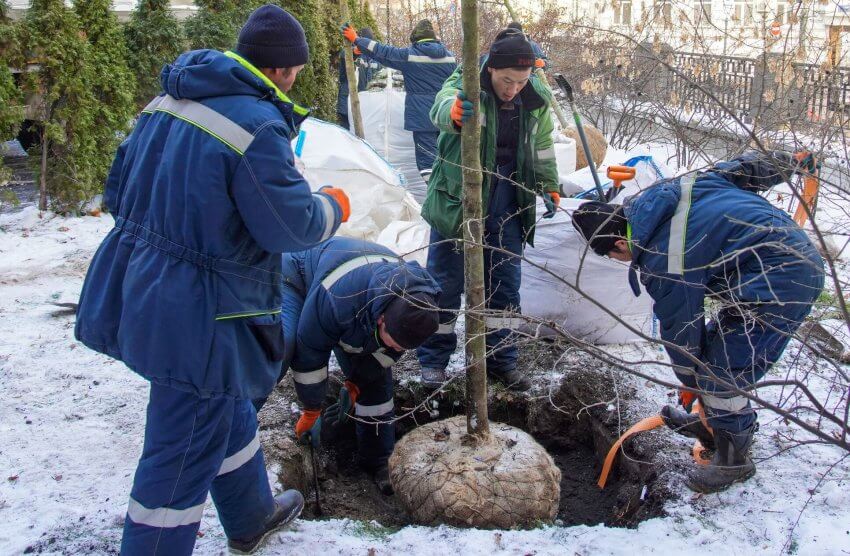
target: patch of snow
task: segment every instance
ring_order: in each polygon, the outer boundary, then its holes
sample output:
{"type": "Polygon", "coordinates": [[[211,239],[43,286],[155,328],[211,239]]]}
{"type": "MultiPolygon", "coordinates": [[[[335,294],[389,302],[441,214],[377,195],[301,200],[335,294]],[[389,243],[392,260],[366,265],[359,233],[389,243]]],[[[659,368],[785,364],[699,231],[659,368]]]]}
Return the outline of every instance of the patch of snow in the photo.
{"type": "MultiPolygon", "coordinates": [[[[56,554],[117,552],[136,461],[141,452],[148,384],[120,363],[88,350],[73,339],[73,317],[53,315],[55,302],[77,300],[87,265],[104,235],[112,228],[112,217],[62,218],[28,208],[14,214],[0,215],[0,474],[0,554],[19,554],[31,546],[56,554]]],[[[461,553],[467,555],[517,554],[664,554],[695,549],[727,554],[779,554],[783,549],[802,554],[840,554],[850,552],[850,467],[846,460],[832,467],[844,455],[837,448],[808,444],[784,452],[788,436],[805,437],[802,431],[763,411],[762,426],[755,449],[759,473],[751,480],[717,495],[691,496],[682,485],[682,498],[667,503],[667,517],[648,520],[634,529],[548,526],[526,531],[491,531],[407,526],[395,532],[375,524],[343,520],[315,521],[299,519],[290,530],[276,534],[259,554],[368,554],[418,554],[461,553]]],[[[198,554],[222,554],[226,541],[211,503],[205,511],[196,548],[198,554]]],[[[649,414],[668,401],[668,389],[642,381],[640,410],[649,414]]],[[[671,372],[654,361],[664,357],[656,351],[638,352],[636,346],[614,347],[647,361],[641,368],[673,381],[671,372]]],[[[681,439],[682,453],[673,456],[687,459],[690,443],[681,439]]],[[[456,374],[463,354],[454,357],[451,372],[456,374]]]]}

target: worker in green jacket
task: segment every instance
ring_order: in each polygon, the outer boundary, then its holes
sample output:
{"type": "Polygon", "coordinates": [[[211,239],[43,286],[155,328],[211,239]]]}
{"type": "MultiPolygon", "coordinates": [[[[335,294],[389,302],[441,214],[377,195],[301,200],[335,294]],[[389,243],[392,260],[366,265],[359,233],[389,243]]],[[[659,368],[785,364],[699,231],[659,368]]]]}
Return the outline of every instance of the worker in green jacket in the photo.
{"type": "MultiPolygon", "coordinates": [[[[531,45],[523,34],[513,29],[506,29],[499,33],[481,63],[481,163],[484,171],[483,204],[486,217],[484,234],[485,282],[487,308],[495,314],[487,318],[487,371],[491,377],[516,390],[529,390],[530,382],[516,367],[518,352],[511,333],[517,321],[509,316],[520,312],[521,257],[525,243],[533,244],[536,196],[541,194],[550,210],[556,208],[560,201],[556,162],[552,137],[553,125],[549,112],[552,99],[548,88],[533,75],[535,56],[531,45]]],[[[462,72],[459,67],[445,82],[430,112],[431,119],[440,131],[437,146],[437,155],[422,212],[423,217],[432,226],[427,268],[443,290],[439,303],[441,311],[439,330],[417,350],[424,385],[433,389],[446,381],[445,370],[458,341],[454,328],[464,284],[462,251],[457,240],[462,237],[462,194],[461,129],[473,115],[473,106],[462,90],[462,72]]]]}

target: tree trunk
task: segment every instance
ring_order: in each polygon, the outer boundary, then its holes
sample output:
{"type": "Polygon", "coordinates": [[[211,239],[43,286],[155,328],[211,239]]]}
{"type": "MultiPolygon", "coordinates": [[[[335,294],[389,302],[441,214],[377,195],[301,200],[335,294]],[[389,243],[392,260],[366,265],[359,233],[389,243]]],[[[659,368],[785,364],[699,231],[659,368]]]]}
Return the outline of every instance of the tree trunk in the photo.
{"type": "MultiPolygon", "coordinates": [[[[343,39],[343,51],[345,58],[345,66],[348,84],[350,105],[349,112],[350,121],[353,123],[355,135],[364,139],[364,135],[356,77],[356,70],[353,57],[353,49],[346,39],[343,39]]],[[[339,0],[340,13],[343,24],[349,21],[350,17],[348,4],[346,0],[339,0]]]]}
{"type": "MultiPolygon", "coordinates": [[[[562,129],[567,129],[569,125],[567,118],[553,94],[552,99],[551,108],[559,122],[562,129]]],[[[514,10],[509,0],[503,0],[503,4],[508,12],[510,17],[514,22],[521,23],[517,14],[514,10]]],[[[542,68],[535,68],[534,73],[547,88],[551,91],[546,75],[542,68]]]]}
{"type": "Polygon", "coordinates": [[[463,56],[463,89],[467,97],[474,104],[474,117],[462,127],[461,141],[463,176],[463,222],[465,290],[466,298],[466,322],[467,430],[470,435],[484,441],[489,438],[487,395],[485,327],[483,311],[485,307],[484,272],[482,237],[483,218],[482,211],[482,183],[483,177],[480,159],[481,126],[479,121],[480,105],[480,84],[478,63],[479,19],[477,0],[462,0],[463,56]]]}
{"type": "Polygon", "coordinates": [[[45,125],[41,135],[41,162],[39,180],[39,210],[43,211],[47,210],[47,165],[49,140],[47,137],[47,126],[45,125]]]}

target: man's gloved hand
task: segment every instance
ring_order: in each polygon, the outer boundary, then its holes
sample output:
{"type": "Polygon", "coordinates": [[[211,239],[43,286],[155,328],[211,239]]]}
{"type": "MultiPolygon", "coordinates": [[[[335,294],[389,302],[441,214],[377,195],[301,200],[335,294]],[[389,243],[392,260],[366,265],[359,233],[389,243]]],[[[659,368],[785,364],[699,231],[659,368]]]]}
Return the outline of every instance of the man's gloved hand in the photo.
{"type": "Polygon", "coordinates": [[[353,54],[359,56],[363,53],[362,52],[357,46],[354,46],[353,49],[353,54]]]}
{"type": "Polygon", "coordinates": [[[545,68],[546,64],[545,60],[541,58],[536,58],[535,63],[535,68],[539,68],[541,69],[545,68]]]}
{"type": "Polygon", "coordinates": [[[341,189],[335,188],[331,186],[324,186],[318,190],[320,192],[331,196],[340,208],[342,213],[342,222],[347,222],[351,213],[350,202],[346,193],[341,189]]]}
{"type": "Polygon", "coordinates": [[[542,218],[553,218],[559,206],[560,202],[560,194],[557,192],[548,192],[543,194],[544,204],[547,209],[542,218]]]}
{"type": "Polygon", "coordinates": [[[308,410],[304,409],[296,424],[295,428],[296,436],[299,442],[303,444],[312,443],[314,448],[318,448],[320,444],[321,418],[321,410],[308,410]]]}
{"type": "Polygon", "coordinates": [[[680,405],[689,413],[692,411],[693,404],[697,401],[698,397],[696,393],[680,389],[679,388],[678,395],[678,400],[680,405]]]}
{"type": "Polygon", "coordinates": [[[812,175],[819,169],[820,163],[813,155],[810,151],[797,151],[792,154],[792,158],[798,163],[798,172],[803,171],[812,175]]]}
{"type": "Polygon", "coordinates": [[[360,393],[359,389],[352,381],[345,381],[343,386],[340,390],[339,398],[337,402],[327,407],[323,413],[323,418],[326,419],[329,426],[337,427],[344,424],[353,410],[354,405],[360,393]]]}
{"type": "Polygon", "coordinates": [[[347,22],[341,26],[340,29],[343,35],[348,42],[353,43],[358,37],[356,29],[348,22],[347,22]]]}
{"type": "Polygon", "coordinates": [[[451,109],[450,115],[453,122],[459,127],[460,127],[474,115],[474,107],[472,102],[468,100],[464,92],[460,91],[451,109]]]}

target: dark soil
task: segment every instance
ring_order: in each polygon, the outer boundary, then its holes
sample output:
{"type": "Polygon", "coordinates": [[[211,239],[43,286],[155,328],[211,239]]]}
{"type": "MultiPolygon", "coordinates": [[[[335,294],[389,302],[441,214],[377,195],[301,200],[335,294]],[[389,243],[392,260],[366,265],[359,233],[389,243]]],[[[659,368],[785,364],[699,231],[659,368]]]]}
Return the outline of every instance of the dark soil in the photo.
{"type": "MultiPolygon", "coordinates": [[[[599,362],[591,363],[587,356],[578,355],[558,362],[567,372],[562,383],[550,392],[536,388],[529,394],[516,394],[493,384],[490,390],[490,416],[492,421],[505,422],[529,432],[549,451],[562,473],[560,508],[557,522],[566,526],[604,524],[615,526],[633,526],[646,519],[663,515],[663,502],[672,495],[656,472],[651,455],[659,452],[659,435],[650,433],[629,441],[624,448],[629,457],[620,455],[605,489],[599,489],[596,483],[607,450],[619,434],[616,420],[604,403],[615,395],[606,370],[599,362]]],[[[353,426],[351,432],[333,446],[324,445],[318,456],[322,515],[316,516],[312,471],[295,483],[283,475],[281,481],[301,489],[309,501],[304,518],[346,518],[368,522],[373,520],[385,527],[396,528],[412,523],[394,497],[381,495],[366,472],[359,469],[355,461],[356,445],[353,426]]],[[[405,416],[396,423],[397,439],[423,423],[464,413],[464,380],[456,380],[442,393],[424,402],[428,395],[412,377],[418,376],[418,365],[411,354],[396,365],[396,414],[405,416]]],[[[290,439],[297,415],[293,410],[296,399],[291,383],[287,378],[272,396],[260,416],[261,427],[276,436],[287,436],[287,451],[293,449],[290,439]]],[[[524,348],[520,363],[526,368],[551,370],[563,348],[549,347],[524,348]]],[[[342,379],[335,376],[329,389],[329,403],[336,396],[342,379]]],[[[620,384],[620,407],[628,403],[629,391],[620,384]]],[[[300,448],[304,454],[302,466],[311,466],[307,448],[300,448]]],[[[270,463],[276,460],[275,450],[266,448],[270,463]]]]}

